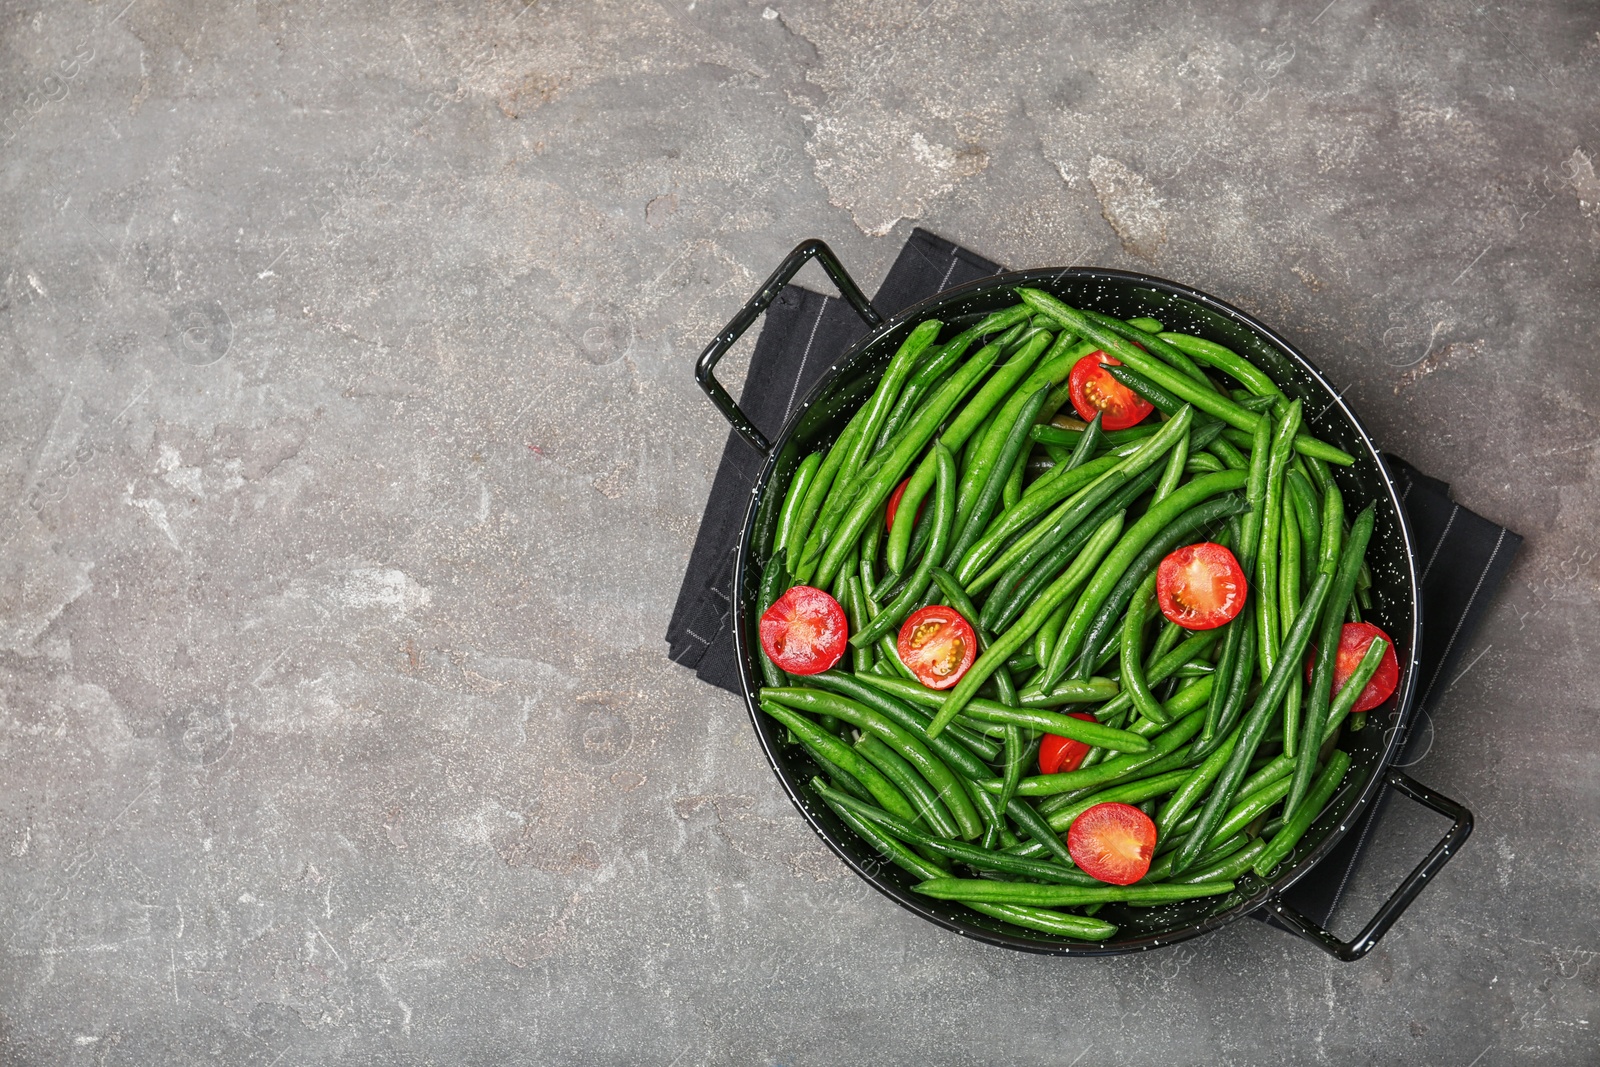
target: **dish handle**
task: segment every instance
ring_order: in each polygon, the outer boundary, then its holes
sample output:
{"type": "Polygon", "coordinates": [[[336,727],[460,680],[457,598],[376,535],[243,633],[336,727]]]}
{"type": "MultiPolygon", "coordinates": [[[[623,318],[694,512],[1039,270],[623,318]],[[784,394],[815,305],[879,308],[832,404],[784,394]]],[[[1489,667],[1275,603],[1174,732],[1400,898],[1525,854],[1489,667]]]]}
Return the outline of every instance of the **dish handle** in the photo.
{"type": "Polygon", "coordinates": [[[1473,815],[1465,807],[1425,786],[1398,770],[1390,770],[1386,782],[1404,795],[1453,820],[1453,825],[1423,860],[1407,877],[1354,939],[1347,943],[1287,905],[1276,891],[1265,906],[1277,922],[1342,961],[1355,961],[1369,952],[1464,842],[1473,830],[1473,815]]]}
{"type": "Polygon", "coordinates": [[[809,260],[816,259],[850,305],[871,329],[879,325],[885,320],[870,303],[825,242],[819,239],[810,239],[796,246],[761,287],[706,347],[699,358],[696,367],[696,379],[705,393],[746,441],[764,456],[770,454],[773,445],[747,416],[713,375],[715,366],[809,260]]]}

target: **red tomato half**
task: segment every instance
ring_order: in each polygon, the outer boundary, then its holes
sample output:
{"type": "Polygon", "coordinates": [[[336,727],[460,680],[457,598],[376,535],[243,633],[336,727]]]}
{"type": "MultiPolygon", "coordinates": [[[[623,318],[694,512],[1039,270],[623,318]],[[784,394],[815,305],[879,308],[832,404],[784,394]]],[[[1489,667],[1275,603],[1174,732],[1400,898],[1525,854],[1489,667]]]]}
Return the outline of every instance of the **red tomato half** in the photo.
{"type": "MultiPolygon", "coordinates": [[[[1080,741],[1046,733],[1041,740],[1039,752],[1039,767],[1041,774],[1066,773],[1077,769],[1090,750],[1089,746],[1080,741]]],[[[1092,722],[1096,721],[1093,715],[1074,711],[1069,717],[1092,722]]]]}
{"type": "MultiPolygon", "coordinates": [[[[1340,640],[1335,659],[1332,696],[1336,696],[1347,680],[1359,665],[1372,641],[1381,636],[1389,645],[1377,669],[1352,708],[1352,713],[1362,713],[1376,708],[1389,698],[1397,686],[1399,678],[1398,660],[1393,640],[1377,626],[1367,623],[1345,623],[1342,628],[1340,640]]],[[[1306,662],[1306,680],[1310,683],[1317,653],[1314,648],[1306,662]]]]}
{"type": "Polygon", "coordinates": [[[848,637],[848,620],[840,604],[825,591],[800,584],[789,589],[773,603],[761,617],[759,627],[761,644],[768,657],[785,672],[800,675],[818,674],[832,668],[844,654],[848,637]]]}
{"type": "Polygon", "coordinates": [[[1157,595],[1162,613],[1170,621],[1189,630],[1209,630],[1223,625],[1239,614],[1245,602],[1248,587],[1246,577],[1235,556],[1227,547],[1211,542],[1204,542],[1179,548],[1165,557],[1159,565],[1157,573],[1157,595]]]}
{"type": "Polygon", "coordinates": [[[933,689],[946,689],[955,685],[975,661],[977,650],[976,636],[970,623],[952,608],[941,605],[930,605],[913,613],[903,625],[898,637],[897,652],[901,661],[923,685],[933,689]]]}
{"type": "Polygon", "coordinates": [[[1128,885],[1136,882],[1148,872],[1157,844],[1157,829],[1150,817],[1136,807],[1122,803],[1109,802],[1095,805],[1081,813],[1068,830],[1068,850],[1077,866],[1090,876],[1115,885],[1128,885]]]}
{"type": "MultiPolygon", "coordinates": [[[[899,505],[911,478],[907,477],[899,485],[889,499],[886,509],[886,526],[892,529],[899,505]]],[[[919,502],[916,518],[921,518],[925,502],[919,502]]]]}
{"type": "Polygon", "coordinates": [[[1072,368],[1069,378],[1069,394],[1074,408],[1084,421],[1091,421],[1097,413],[1102,413],[1102,429],[1108,431],[1126,429],[1138,424],[1155,409],[1151,403],[1115,379],[1102,368],[1102,364],[1120,366],[1120,361],[1098,350],[1081,358],[1072,368]]]}

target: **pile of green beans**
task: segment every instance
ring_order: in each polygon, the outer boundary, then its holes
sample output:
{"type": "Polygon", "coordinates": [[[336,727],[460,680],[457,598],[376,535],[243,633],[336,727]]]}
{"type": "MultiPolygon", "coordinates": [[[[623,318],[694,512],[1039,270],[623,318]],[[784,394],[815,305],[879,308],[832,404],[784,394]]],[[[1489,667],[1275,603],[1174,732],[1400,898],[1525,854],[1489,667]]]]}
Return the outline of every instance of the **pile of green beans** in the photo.
{"type": "Polygon", "coordinates": [[[1378,639],[1337,694],[1331,691],[1340,626],[1370,606],[1365,555],[1375,520],[1371,506],[1349,519],[1329,464],[1350,465],[1351,456],[1305,432],[1300,404],[1236,352],[1145,318],[1124,321],[1068,306],[1044,291],[1018,289],[1019,303],[959,332],[931,319],[911,330],[869,398],[829,448],[804,457],[789,482],[758,603],[762,611],[794,583],[832,592],[850,619],[850,655],[824,674],[788,677],[763,655],[760,704],[815,761],[814,794],[871,847],[920,880],[916,890],[1022,927],[1069,939],[1106,940],[1118,927],[1096,914],[1102,906],[1149,906],[1233,893],[1236,878],[1271,876],[1337,793],[1351,762],[1336,746],[1351,708],[1385,654],[1378,639]],[[1173,549],[1206,539],[1229,546],[1251,583],[1244,610],[1219,629],[1189,632],[1164,619],[1155,603],[1156,565],[1173,549]],[[1077,868],[1062,838],[1080,813],[1109,800],[1141,806],[1157,824],[1156,858],[1147,876],[1131,886],[1106,885],[1077,868]],[[933,602],[957,609],[975,628],[979,655],[953,688],[938,692],[919,683],[897,656],[894,639],[907,616],[933,602]],[[1138,427],[1110,432],[1062,415],[1072,365],[1098,348],[1122,361],[1111,372],[1158,409],[1138,427]],[[1044,733],[1080,741],[1090,751],[1074,771],[1029,776],[1044,733]],[[884,504],[906,482],[892,526],[884,504]],[[1302,667],[1314,646],[1309,686],[1302,667]]]}

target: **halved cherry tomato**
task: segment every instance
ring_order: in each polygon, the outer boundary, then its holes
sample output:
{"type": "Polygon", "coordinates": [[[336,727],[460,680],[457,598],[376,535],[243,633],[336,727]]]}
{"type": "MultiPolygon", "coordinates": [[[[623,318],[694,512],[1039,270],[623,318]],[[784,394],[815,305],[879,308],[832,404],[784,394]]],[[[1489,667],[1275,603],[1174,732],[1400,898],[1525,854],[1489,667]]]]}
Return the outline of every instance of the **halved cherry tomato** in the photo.
{"type": "MultiPolygon", "coordinates": [[[[1332,692],[1335,696],[1359,664],[1373,640],[1380,637],[1389,644],[1378,667],[1352,708],[1352,713],[1362,713],[1376,708],[1389,698],[1397,686],[1399,678],[1398,660],[1393,640],[1376,625],[1364,623],[1344,623],[1335,659],[1332,692]]],[[[1306,681],[1311,682],[1317,651],[1313,648],[1306,661],[1306,681]]]]}
{"type": "Polygon", "coordinates": [[[800,584],[790,588],[762,614],[759,625],[760,639],[767,656],[784,672],[800,675],[818,674],[833,667],[845,653],[848,637],[848,620],[840,604],[825,591],[800,584]]]}
{"type": "Polygon", "coordinates": [[[898,636],[897,651],[901,661],[923,685],[933,689],[946,689],[955,685],[975,661],[977,650],[976,636],[971,624],[953,608],[941,605],[929,605],[913,613],[903,625],[898,636]]]}
{"type": "MultiPolygon", "coordinates": [[[[1080,741],[1046,733],[1041,740],[1038,761],[1041,774],[1066,773],[1077,769],[1090,750],[1089,746],[1080,741]]],[[[1096,721],[1093,715],[1081,712],[1072,712],[1069,717],[1091,722],[1096,721]]]]}
{"type": "MultiPolygon", "coordinates": [[[[907,477],[899,485],[889,499],[886,510],[886,526],[892,529],[895,517],[902,497],[911,479],[907,477]]],[[[919,502],[917,513],[917,520],[921,518],[926,501],[919,502]]]]}
{"type": "Polygon", "coordinates": [[[1108,802],[1092,806],[1075,819],[1068,831],[1068,851],[1079,868],[1094,878],[1116,885],[1128,885],[1136,882],[1148,872],[1157,845],[1157,829],[1151,818],[1138,808],[1124,803],[1108,802]]]}
{"type": "Polygon", "coordinates": [[[1074,408],[1085,421],[1091,421],[1098,412],[1102,414],[1102,429],[1108,431],[1127,429],[1139,423],[1155,409],[1152,404],[1102,369],[1102,364],[1121,365],[1119,360],[1097,350],[1081,358],[1073,367],[1069,376],[1069,395],[1074,408]]]}
{"type": "Polygon", "coordinates": [[[1211,542],[1204,542],[1178,548],[1162,560],[1157,570],[1157,595],[1162,613],[1170,621],[1189,630],[1209,630],[1223,625],[1239,614],[1245,602],[1248,587],[1246,577],[1237,559],[1227,547],[1211,542]]]}

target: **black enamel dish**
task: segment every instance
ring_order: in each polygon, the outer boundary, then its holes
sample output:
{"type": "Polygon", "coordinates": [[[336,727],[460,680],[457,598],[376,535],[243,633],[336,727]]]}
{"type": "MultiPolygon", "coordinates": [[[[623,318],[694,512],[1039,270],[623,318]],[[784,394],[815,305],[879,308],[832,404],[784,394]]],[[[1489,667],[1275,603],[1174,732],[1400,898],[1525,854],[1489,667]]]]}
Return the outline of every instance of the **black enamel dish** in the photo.
{"type": "Polygon", "coordinates": [[[704,352],[696,370],[701,385],[738,431],[767,458],[753,490],[736,557],[734,636],[744,694],[754,728],[781,784],[814,830],[856,873],[898,904],[939,925],[993,945],[1057,955],[1107,955],[1147,950],[1195,937],[1264,907],[1280,923],[1341,959],[1356,960],[1374,945],[1471,832],[1472,816],[1462,807],[1393,768],[1413,719],[1421,624],[1415,555],[1402,504],[1380,454],[1357,418],[1307,358],[1271,329],[1227,303],[1189,287],[1141,274],[1090,268],[1044,269],[1006,273],[941,292],[885,320],[874,310],[824,243],[814,240],[800,244],[704,352]],[[1067,302],[1123,318],[1149,315],[1172,329],[1210,338],[1246,356],[1288,393],[1303,400],[1309,430],[1357,457],[1353,468],[1333,468],[1350,514],[1375,501],[1376,525],[1368,559],[1373,573],[1372,610],[1365,615],[1395,639],[1401,667],[1400,683],[1390,701],[1370,713],[1367,729],[1342,735],[1353,766],[1339,792],[1270,883],[1247,873],[1230,895],[1155,908],[1108,906],[1099,914],[1120,926],[1117,936],[1103,943],[1079,942],[1018,928],[951,903],[923,898],[910,890],[915,879],[884,862],[814,795],[808,783],[817,769],[803,748],[787,742],[784,729],[757,709],[756,596],[786,488],[804,456],[831,443],[870,392],[898,345],[916,324],[930,317],[960,328],[1013,303],[1018,285],[1043,289],[1067,302]],[[868,335],[838,358],[774,442],[752,424],[711,374],[716,364],[804,264],[815,257],[871,329],[868,335]],[[1387,785],[1453,819],[1453,826],[1354,939],[1343,942],[1282,902],[1282,892],[1311,872],[1387,785]]]}

